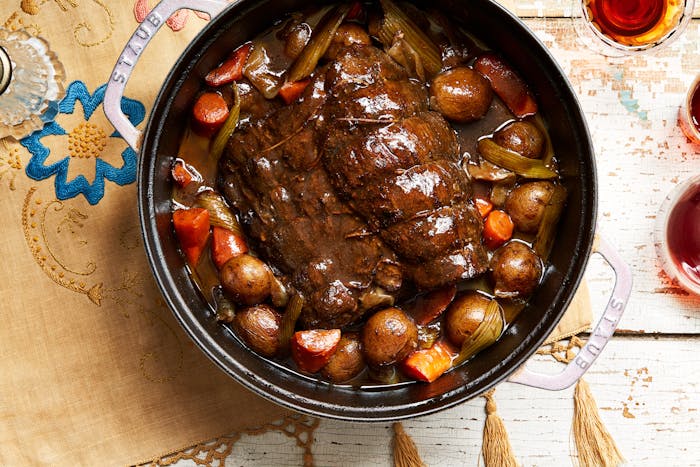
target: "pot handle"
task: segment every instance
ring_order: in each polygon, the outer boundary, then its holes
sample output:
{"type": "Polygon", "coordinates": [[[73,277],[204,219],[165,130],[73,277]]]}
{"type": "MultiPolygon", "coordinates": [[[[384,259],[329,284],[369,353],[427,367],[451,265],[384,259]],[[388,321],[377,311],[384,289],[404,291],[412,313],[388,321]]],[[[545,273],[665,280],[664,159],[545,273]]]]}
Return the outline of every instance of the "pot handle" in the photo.
{"type": "Polygon", "coordinates": [[[136,30],[125,46],[113,70],[106,88],[103,106],[106,116],[118,132],[131,148],[139,152],[142,136],[142,132],[136,128],[131,123],[121,109],[121,102],[125,88],[135,65],[144,49],[162,26],[175,12],[185,8],[207,13],[212,18],[219,14],[229,3],[224,0],[161,0],[150,12],[136,30]]]}
{"type": "Polygon", "coordinates": [[[562,390],[571,386],[585,374],[613,335],[628,301],[632,287],[632,275],[629,267],[610,244],[600,236],[595,236],[592,252],[600,254],[612,268],[616,277],[615,285],[608,303],[601,317],[586,343],[573,360],[559,374],[548,374],[538,373],[529,369],[526,363],[517,369],[507,380],[511,382],[548,390],[562,390]]]}

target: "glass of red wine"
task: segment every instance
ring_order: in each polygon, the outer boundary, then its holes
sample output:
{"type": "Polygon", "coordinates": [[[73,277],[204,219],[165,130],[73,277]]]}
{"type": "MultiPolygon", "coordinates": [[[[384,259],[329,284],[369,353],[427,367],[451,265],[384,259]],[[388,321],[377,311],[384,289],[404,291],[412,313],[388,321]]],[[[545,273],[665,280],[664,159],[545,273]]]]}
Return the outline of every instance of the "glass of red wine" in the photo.
{"type": "Polygon", "coordinates": [[[700,144],[700,73],[689,88],[688,93],[679,110],[678,120],[680,128],[689,140],[696,144],[700,144]]]}
{"type": "Polygon", "coordinates": [[[692,17],[695,0],[573,0],[572,15],[576,30],[583,43],[595,51],[607,56],[620,57],[646,52],[656,51],[668,45],[676,39],[686,27],[692,17]]]}
{"type": "Polygon", "coordinates": [[[700,295],[700,174],[678,185],[671,191],[662,204],[657,217],[655,232],[657,252],[666,273],[681,286],[690,292],[700,295]]]}

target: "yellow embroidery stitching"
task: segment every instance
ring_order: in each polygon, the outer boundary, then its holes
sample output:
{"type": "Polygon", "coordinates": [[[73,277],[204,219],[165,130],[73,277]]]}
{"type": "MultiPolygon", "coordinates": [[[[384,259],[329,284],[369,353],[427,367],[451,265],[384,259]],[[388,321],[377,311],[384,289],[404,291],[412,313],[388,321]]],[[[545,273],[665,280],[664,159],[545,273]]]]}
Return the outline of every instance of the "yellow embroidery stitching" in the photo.
{"type": "Polygon", "coordinates": [[[15,182],[17,176],[23,167],[20,158],[19,148],[15,146],[9,148],[5,140],[0,140],[0,144],[3,150],[0,154],[0,182],[7,174],[8,185],[9,189],[13,191],[16,189],[15,182]]]}
{"type": "MultiPolygon", "coordinates": [[[[88,278],[98,270],[95,262],[89,261],[83,271],[77,271],[66,266],[53,251],[47,237],[47,233],[50,228],[47,218],[47,212],[67,212],[55,225],[56,233],[64,232],[76,236],[85,225],[88,215],[58,200],[47,202],[35,196],[38,187],[31,187],[26,195],[22,209],[22,223],[26,242],[36,262],[50,279],[60,286],[74,292],[86,295],[91,302],[98,306],[105,300],[111,300],[121,308],[123,318],[130,318],[129,309],[135,309],[145,319],[147,324],[163,326],[167,332],[159,334],[173,340],[176,345],[170,345],[166,360],[159,352],[151,350],[143,353],[139,359],[139,366],[142,376],[153,383],[164,383],[175,379],[180,373],[184,365],[184,350],[176,332],[155,310],[165,310],[165,303],[161,300],[157,301],[153,308],[146,308],[138,303],[144,296],[144,282],[140,274],[123,270],[120,283],[115,287],[105,287],[103,282],[88,285],[88,278]],[[165,362],[172,367],[164,367],[165,362]]],[[[87,243],[86,239],[77,241],[87,243]]],[[[132,229],[127,229],[125,235],[132,229]]]]}
{"type": "MultiPolygon", "coordinates": [[[[92,302],[99,306],[101,301],[103,284],[98,283],[88,287],[85,281],[72,278],[66,278],[66,272],[73,272],[63,266],[50,251],[45,241],[43,245],[40,239],[44,238],[45,228],[43,221],[46,211],[51,204],[45,206],[43,210],[39,210],[44,204],[43,200],[39,199],[32,200],[37,187],[31,187],[25,199],[22,210],[22,221],[25,238],[35,260],[49,278],[57,284],[69,290],[86,295],[92,302]]],[[[88,263],[88,272],[82,275],[88,275],[94,272],[95,267],[94,263],[88,263]]]]}
{"type": "Polygon", "coordinates": [[[111,10],[100,0],[91,0],[105,12],[108,22],[108,30],[106,35],[98,40],[89,42],[85,39],[81,39],[79,36],[81,31],[86,31],[89,33],[95,29],[89,23],[85,22],[78,23],[73,30],[74,36],[77,42],[84,47],[91,47],[99,45],[109,40],[113,34],[115,26],[114,16],[111,10]]]}
{"type": "MultiPolygon", "coordinates": [[[[41,3],[37,4],[36,0],[22,0],[20,6],[23,12],[32,15],[37,15],[39,12],[39,6],[40,6],[48,2],[50,0],[43,0],[41,3]]],[[[78,7],[78,3],[73,0],[54,0],[59,7],[63,12],[67,11],[67,7],[65,5],[66,2],[74,8],[78,7]]]]}
{"type": "MultiPolygon", "coordinates": [[[[61,201],[55,200],[46,204],[41,214],[40,220],[41,228],[41,235],[47,251],[53,260],[65,271],[81,276],[87,276],[93,274],[97,267],[93,261],[89,261],[86,265],[84,271],[77,271],[70,268],[58,259],[51,247],[46,234],[46,218],[48,210],[53,207],[54,212],[62,212],[66,205],[61,201]]],[[[87,219],[87,216],[76,209],[71,208],[58,225],[56,229],[57,233],[61,233],[63,225],[69,225],[71,233],[76,233],[75,226],[83,227],[81,220],[87,219]]],[[[86,241],[81,242],[86,244],[86,241]]]]}
{"type": "MultiPolygon", "coordinates": [[[[121,276],[121,281],[118,286],[111,288],[105,288],[103,291],[103,298],[110,299],[119,305],[132,305],[136,303],[136,299],[143,297],[143,293],[139,292],[143,286],[143,281],[139,273],[131,273],[130,271],[124,270],[121,276]],[[128,293],[130,295],[124,295],[124,293],[128,293]]],[[[124,317],[129,317],[128,310],[124,308],[123,313],[124,317]]]]}
{"type": "MultiPolygon", "coordinates": [[[[107,5],[101,0],[92,0],[92,2],[100,8],[105,13],[108,27],[105,35],[99,39],[91,41],[88,39],[89,35],[95,32],[98,28],[94,25],[85,21],[78,23],[74,26],[73,33],[75,40],[81,45],[85,47],[91,47],[99,45],[109,40],[112,36],[114,31],[115,25],[114,15],[107,5]]],[[[39,14],[41,8],[51,0],[44,0],[40,1],[34,0],[22,0],[20,6],[21,10],[26,14],[34,16],[39,14]]],[[[69,7],[74,8],[79,8],[78,2],[74,0],[53,0],[58,6],[61,11],[65,13],[69,12],[69,7]]]]}
{"type": "Polygon", "coordinates": [[[21,29],[25,29],[30,35],[38,36],[42,36],[42,31],[38,24],[34,23],[29,24],[25,24],[24,20],[20,17],[18,12],[16,11],[11,14],[3,24],[1,28],[11,31],[16,31],[21,29]]]}
{"type": "Polygon", "coordinates": [[[140,230],[136,225],[127,229],[122,232],[119,238],[119,242],[122,247],[127,250],[131,250],[135,249],[139,247],[141,243],[140,230]]]}
{"type": "Polygon", "coordinates": [[[68,151],[71,157],[80,158],[98,158],[107,145],[107,136],[104,130],[96,125],[89,122],[82,122],[69,133],[68,138],[68,151]]]}
{"type": "MultiPolygon", "coordinates": [[[[150,319],[152,324],[154,320],[163,326],[176,343],[177,353],[177,362],[176,366],[170,373],[163,376],[155,376],[148,367],[151,361],[155,366],[162,361],[160,353],[150,351],[145,353],[141,356],[139,366],[143,377],[149,381],[155,383],[165,383],[173,380],[181,373],[184,363],[184,352],[180,341],[174,329],[164,320],[153,311],[141,308],[139,311],[148,319],[150,319]]],[[[166,360],[170,360],[173,356],[173,352],[169,352],[166,356],[166,360]]]]}
{"type": "MultiPolygon", "coordinates": [[[[22,213],[22,222],[26,241],[37,263],[52,281],[61,286],[77,293],[85,294],[96,305],[101,306],[102,300],[109,299],[120,305],[135,304],[137,300],[143,297],[143,279],[139,273],[132,273],[126,270],[122,272],[121,281],[116,287],[105,287],[103,281],[88,287],[85,278],[95,273],[97,269],[95,262],[89,261],[81,271],[70,268],[60,260],[51,247],[48,241],[46,215],[52,207],[54,212],[62,212],[67,205],[57,199],[47,203],[40,199],[33,199],[37,187],[32,187],[25,198],[22,213]]],[[[70,234],[76,235],[79,229],[83,228],[88,216],[75,208],[70,208],[56,226],[56,233],[60,233],[67,229],[70,234]]],[[[78,238],[77,243],[82,244],[87,244],[87,240],[78,238]]],[[[128,318],[128,313],[124,311],[124,316],[128,318]]]]}
{"type": "Polygon", "coordinates": [[[31,15],[35,15],[39,13],[39,8],[35,0],[22,0],[20,6],[23,12],[24,12],[31,15]]]}

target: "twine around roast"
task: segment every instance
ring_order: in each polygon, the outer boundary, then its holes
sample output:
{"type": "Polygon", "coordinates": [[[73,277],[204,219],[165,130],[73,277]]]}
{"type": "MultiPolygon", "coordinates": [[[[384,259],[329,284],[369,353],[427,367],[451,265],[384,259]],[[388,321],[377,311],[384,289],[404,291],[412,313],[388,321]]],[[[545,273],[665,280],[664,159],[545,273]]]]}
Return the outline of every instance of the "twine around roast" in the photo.
{"type": "MultiPolygon", "coordinates": [[[[624,459],[614,440],[601,419],[597,405],[587,382],[581,378],[576,385],[573,398],[574,408],[573,412],[572,431],[580,467],[616,467],[623,463],[624,459]]],[[[486,467],[515,467],[519,465],[510,443],[505,424],[498,414],[494,396],[495,389],[491,389],[481,396],[486,399],[485,409],[486,415],[481,453],[486,467]]],[[[421,467],[425,465],[420,457],[415,443],[405,431],[401,423],[394,423],[394,467],[421,467]]],[[[573,335],[568,341],[557,341],[537,352],[541,355],[548,355],[563,363],[569,363],[576,355],[575,348],[581,348],[585,342],[573,335]]]]}

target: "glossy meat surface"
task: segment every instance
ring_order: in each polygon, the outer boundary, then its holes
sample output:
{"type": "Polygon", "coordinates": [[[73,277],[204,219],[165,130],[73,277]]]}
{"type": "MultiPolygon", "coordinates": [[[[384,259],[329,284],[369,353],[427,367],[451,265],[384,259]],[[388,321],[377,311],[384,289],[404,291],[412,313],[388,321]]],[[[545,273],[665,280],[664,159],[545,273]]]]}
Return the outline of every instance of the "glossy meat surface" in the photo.
{"type": "MultiPolygon", "coordinates": [[[[317,72],[300,100],[241,126],[234,134],[220,163],[220,186],[227,199],[239,211],[242,223],[265,260],[288,278],[306,299],[302,319],[306,327],[338,327],[357,321],[371,305],[378,284],[397,283],[396,271],[400,271],[398,282],[424,289],[436,287],[483,273],[488,259],[480,243],[482,223],[473,205],[468,177],[458,166],[459,149],[455,133],[439,114],[428,111],[426,87],[408,79],[403,69],[381,51],[371,46],[353,46],[340,53],[337,60],[317,72]],[[385,271],[391,271],[392,278],[382,277],[385,271]]],[[[398,296],[400,289],[385,293],[385,296],[398,296]]]]}

